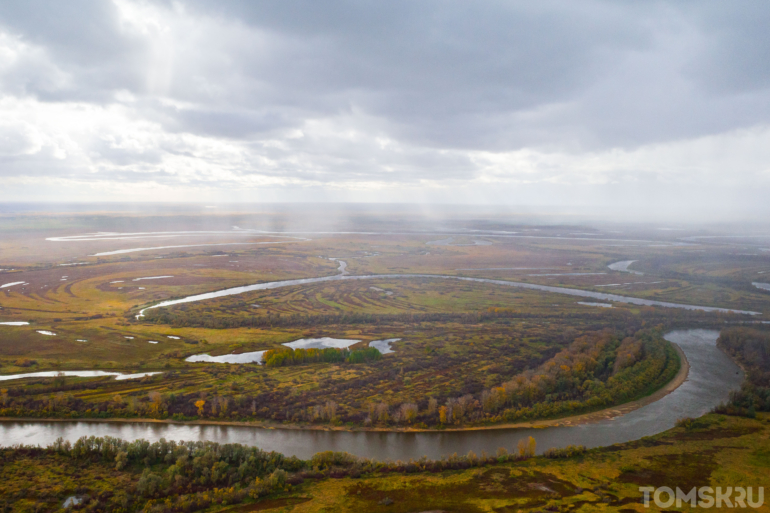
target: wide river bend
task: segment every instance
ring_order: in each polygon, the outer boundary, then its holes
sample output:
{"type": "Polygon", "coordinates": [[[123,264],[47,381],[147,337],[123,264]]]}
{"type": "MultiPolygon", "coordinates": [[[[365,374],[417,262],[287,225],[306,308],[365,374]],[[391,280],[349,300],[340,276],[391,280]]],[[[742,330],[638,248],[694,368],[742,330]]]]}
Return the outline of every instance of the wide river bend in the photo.
{"type": "Polygon", "coordinates": [[[679,345],[689,361],[690,369],[687,381],[662,399],[620,417],[580,426],[443,432],[362,432],[268,429],[239,426],[71,421],[58,422],[44,421],[0,421],[0,445],[26,444],[46,446],[60,437],[73,441],[82,436],[111,436],[131,440],[143,438],[154,442],[162,438],[170,440],[208,440],[224,443],[241,443],[300,457],[307,458],[320,451],[345,451],[361,456],[384,460],[406,460],[426,455],[430,458],[437,458],[454,453],[465,454],[469,451],[494,453],[499,447],[514,448],[519,439],[532,435],[537,440],[539,452],[552,447],[563,447],[570,444],[581,444],[590,448],[624,442],[655,434],[673,427],[678,418],[700,416],[728,398],[731,391],[739,388],[744,374],[715,344],[720,332],[711,330],[677,330],[667,334],[666,339],[679,345]]]}

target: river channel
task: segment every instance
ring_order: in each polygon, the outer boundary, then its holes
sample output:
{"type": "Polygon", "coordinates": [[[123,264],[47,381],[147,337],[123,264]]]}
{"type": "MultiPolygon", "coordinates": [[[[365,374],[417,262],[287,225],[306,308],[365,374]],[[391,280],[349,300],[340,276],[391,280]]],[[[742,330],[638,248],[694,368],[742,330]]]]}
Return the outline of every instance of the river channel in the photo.
{"type": "Polygon", "coordinates": [[[667,334],[666,339],[680,346],[689,361],[690,369],[687,381],[670,394],[655,402],[622,416],[585,425],[539,428],[441,432],[355,432],[252,428],[240,426],[189,425],[185,424],[69,421],[62,422],[40,421],[27,422],[11,421],[0,422],[0,445],[26,444],[47,446],[59,437],[73,441],[82,436],[111,436],[131,440],[143,438],[154,442],[162,438],[170,440],[209,440],[221,443],[241,443],[300,457],[307,458],[320,451],[345,451],[361,456],[384,460],[406,460],[423,456],[437,458],[454,453],[465,454],[469,451],[494,453],[500,446],[512,450],[520,438],[532,436],[537,440],[538,453],[550,447],[563,447],[570,444],[581,444],[590,448],[624,442],[655,434],[671,428],[678,418],[700,416],[728,398],[731,390],[739,389],[744,373],[715,345],[719,332],[711,330],[677,330],[667,334]]]}
{"type": "Polygon", "coordinates": [[[534,284],[530,283],[447,275],[411,274],[357,275],[346,275],[346,264],[337,259],[340,264],[339,270],[342,274],[322,277],[268,282],[236,287],[160,302],[154,305],[142,309],[136,317],[141,318],[146,310],[174,305],[207,300],[261,290],[267,290],[302,285],[334,281],[363,280],[416,279],[414,278],[456,280],[530,289],[553,293],[647,306],[655,306],[714,312],[736,313],[751,315],[762,315],[759,312],[658,301],[585,290],[534,284]]]}

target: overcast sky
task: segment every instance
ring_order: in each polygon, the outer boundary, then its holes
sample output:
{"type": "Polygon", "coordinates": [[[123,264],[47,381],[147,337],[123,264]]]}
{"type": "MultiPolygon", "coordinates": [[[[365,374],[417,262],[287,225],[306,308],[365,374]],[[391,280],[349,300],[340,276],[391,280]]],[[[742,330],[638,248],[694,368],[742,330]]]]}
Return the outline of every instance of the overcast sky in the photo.
{"type": "Polygon", "coordinates": [[[312,1],[40,1],[0,2],[0,201],[232,201],[356,201],[594,205],[652,210],[678,201],[689,210],[740,209],[767,210],[770,180],[770,3],[763,1],[592,2],[312,1]]]}

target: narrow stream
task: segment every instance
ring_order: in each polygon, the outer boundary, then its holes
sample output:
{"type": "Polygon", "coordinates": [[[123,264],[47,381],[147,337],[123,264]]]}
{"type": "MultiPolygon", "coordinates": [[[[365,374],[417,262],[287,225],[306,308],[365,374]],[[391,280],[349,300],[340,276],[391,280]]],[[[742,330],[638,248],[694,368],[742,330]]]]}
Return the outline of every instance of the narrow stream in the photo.
{"type": "Polygon", "coordinates": [[[690,364],[688,380],[673,392],[656,402],[617,418],[580,426],[531,429],[503,429],[476,431],[407,433],[387,432],[353,432],[268,429],[234,426],[187,425],[180,424],[67,421],[62,422],[40,421],[26,422],[0,421],[0,444],[7,446],[17,444],[48,445],[60,437],[73,441],[82,436],[111,436],[131,440],[143,438],[154,442],[161,438],[177,440],[208,440],[224,443],[241,443],[300,457],[307,458],[320,451],[346,451],[357,455],[379,459],[406,460],[426,455],[431,459],[454,453],[465,454],[469,451],[494,453],[500,446],[512,450],[521,438],[533,436],[538,444],[538,453],[549,448],[577,444],[594,447],[634,440],[670,429],[680,417],[698,417],[729,398],[730,391],[740,388],[744,373],[715,345],[720,332],[711,330],[677,330],[667,334],[665,339],[680,345],[690,364]]]}

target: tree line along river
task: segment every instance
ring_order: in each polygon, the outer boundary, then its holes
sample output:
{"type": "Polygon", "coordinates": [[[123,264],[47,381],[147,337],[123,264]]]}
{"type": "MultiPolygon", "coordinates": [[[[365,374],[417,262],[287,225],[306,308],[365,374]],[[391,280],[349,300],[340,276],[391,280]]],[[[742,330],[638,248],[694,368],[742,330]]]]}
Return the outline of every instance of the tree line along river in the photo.
{"type": "Polygon", "coordinates": [[[700,416],[728,398],[730,391],[739,389],[744,374],[731,359],[716,347],[718,330],[673,330],[664,337],[682,349],[690,365],[688,378],[680,387],[657,401],[614,419],[574,426],[436,432],[332,431],[256,428],[244,426],[76,421],[0,421],[0,443],[7,446],[15,444],[48,445],[60,437],[73,441],[82,436],[111,436],[129,440],[141,438],[154,441],[164,438],[170,440],[209,440],[221,443],[240,443],[305,458],[322,451],[345,451],[368,458],[399,460],[417,459],[424,455],[434,459],[454,453],[465,454],[469,451],[494,453],[500,446],[511,450],[522,437],[534,436],[538,445],[538,452],[553,447],[563,447],[571,444],[595,447],[634,440],[670,429],[679,418],[700,416]]]}

